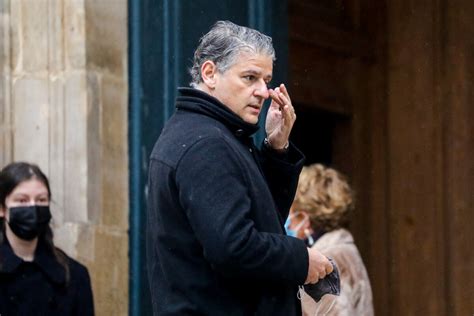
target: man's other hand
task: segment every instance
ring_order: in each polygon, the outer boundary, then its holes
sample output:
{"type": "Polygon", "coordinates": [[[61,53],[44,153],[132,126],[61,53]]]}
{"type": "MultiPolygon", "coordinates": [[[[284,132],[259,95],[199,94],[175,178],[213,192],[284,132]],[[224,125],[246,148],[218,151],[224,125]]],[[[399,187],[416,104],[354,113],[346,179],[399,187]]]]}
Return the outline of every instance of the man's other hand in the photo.
{"type": "Polygon", "coordinates": [[[305,284],[313,284],[318,282],[319,280],[324,278],[325,276],[333,271],[333,267],[330,261],[322,254],[314,248],[308,248],[309,261],[308,274],[306,279],[305,284]]]}

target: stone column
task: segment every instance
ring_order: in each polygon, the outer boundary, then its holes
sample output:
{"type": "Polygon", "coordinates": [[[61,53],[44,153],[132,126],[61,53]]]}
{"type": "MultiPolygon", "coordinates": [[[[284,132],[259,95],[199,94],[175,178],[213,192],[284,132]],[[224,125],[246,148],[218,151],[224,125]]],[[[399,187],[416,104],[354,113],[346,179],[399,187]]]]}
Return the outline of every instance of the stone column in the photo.
{"type": "Polygon", "coordinates": [[[9,0],[0,0],[0,166],[2,166],[12,159],[12,134],[10,102],[10,51],[9,22],[10,24],[9,0]]]}
{"type": "Polygon", "coordinates": [[[2,166],[11,161],[23,160],[37,163],[50,178],[53,198],[52,209],[56,245],[87,266],[91,274],[97,315],[119,315],[128,313],[128,195],[127,96],[127,0],[0,0],[0,106],[0,162],[2,166]]]}

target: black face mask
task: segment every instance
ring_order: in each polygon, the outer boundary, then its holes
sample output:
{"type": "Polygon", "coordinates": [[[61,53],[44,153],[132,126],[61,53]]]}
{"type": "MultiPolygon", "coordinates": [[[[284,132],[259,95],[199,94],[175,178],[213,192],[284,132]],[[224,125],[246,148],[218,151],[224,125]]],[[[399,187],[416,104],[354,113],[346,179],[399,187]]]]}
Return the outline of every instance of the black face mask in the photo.
{"type": "Polygon", "coordinates": [[[15,235],[21,239],[28,240],[32,240],[39,235],[44,232],[48,225],[51,218],[49,206],[41,206],[35,205],[33,206],[25,206],[15,207],[9,208],[9,219],[8,224],[10,228],[15,235]]]}

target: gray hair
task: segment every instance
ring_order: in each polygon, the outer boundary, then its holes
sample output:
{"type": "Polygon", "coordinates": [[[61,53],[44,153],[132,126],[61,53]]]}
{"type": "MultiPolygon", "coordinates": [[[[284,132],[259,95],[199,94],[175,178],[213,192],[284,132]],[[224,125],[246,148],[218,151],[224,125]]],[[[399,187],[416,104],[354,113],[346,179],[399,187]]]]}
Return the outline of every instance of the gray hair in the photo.
{"type": "Polygon", "coordinates": [[[237,25],[229,21],[217,21],[209,32],[202,37],[194,54],[194,58],[193,65],[190,70],[192,80],[190,85],[195,87],[203,81],[201,75],[201,66],[206,61],[210,61],[214,62],[219,72],[223,73],[231,67],[240,53],[245,51],[248,52],[267,55],[274,61],[276,59],[271,37],[263,34],[256,30],[250,28],[237,25]]]}

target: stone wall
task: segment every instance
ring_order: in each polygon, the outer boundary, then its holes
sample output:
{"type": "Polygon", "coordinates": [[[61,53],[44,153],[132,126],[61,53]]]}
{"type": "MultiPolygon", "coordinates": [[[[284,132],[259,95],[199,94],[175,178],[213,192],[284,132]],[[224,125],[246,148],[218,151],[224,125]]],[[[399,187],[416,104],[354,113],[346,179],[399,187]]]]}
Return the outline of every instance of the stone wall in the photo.
{"type": "Polygon", "coordinates": [[[37,163],[50,178],[53,197],[52,209],[56,244],[88,267],[91,274],[97,315],[126,315],[128,310],[128,184],[127,107],[128,103],[127,78],[127,0],[0,0],[0,162],[2,166],[11,161],[25,160],[37,163]]]}

